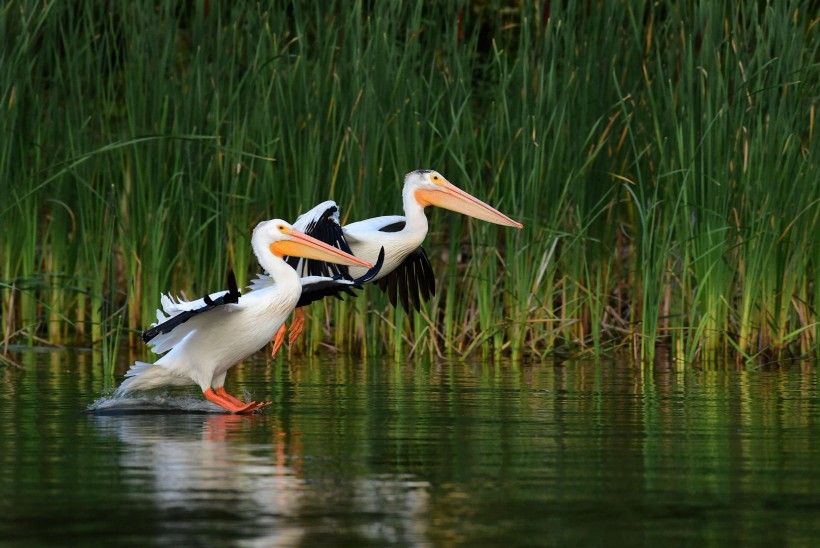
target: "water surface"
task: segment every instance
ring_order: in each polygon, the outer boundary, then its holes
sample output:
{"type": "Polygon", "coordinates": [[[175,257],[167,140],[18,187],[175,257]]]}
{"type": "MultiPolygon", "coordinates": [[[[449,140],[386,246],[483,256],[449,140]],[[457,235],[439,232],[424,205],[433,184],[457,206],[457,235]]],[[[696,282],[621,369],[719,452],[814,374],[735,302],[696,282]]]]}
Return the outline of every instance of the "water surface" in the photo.
{"type": "MultiPolygon", "coordinates": [[[[361,360],[330,358],[247,362],[228,376],[228,389],[274,403],[260,415],[236,416],[204,411],[89,414],[83,412],[109,385],[92,353],[58,352],[21,352],[13,356],[24,368],[0,368],[0,541],[22,544],[42,543],[229,544],[254,546],[373,545],[648,545],[811,544],[820,539],[820,459],[817,372],[812,365],[795,365],[763,371],[642,370],[625,363],[506,363],[361,360]]],[[[171,393],[174,402],[197,396],[194,390],[171,393]]]]}

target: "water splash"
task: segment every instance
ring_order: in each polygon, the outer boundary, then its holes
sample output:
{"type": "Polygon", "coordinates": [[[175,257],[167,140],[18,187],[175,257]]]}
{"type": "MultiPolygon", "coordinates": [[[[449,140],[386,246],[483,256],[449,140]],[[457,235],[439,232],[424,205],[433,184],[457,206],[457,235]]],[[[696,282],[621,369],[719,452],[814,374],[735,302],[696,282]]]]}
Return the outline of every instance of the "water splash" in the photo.
{"type": "Polygon", "coordinates": [[[165,393],[157,393],[153,394],[136,394],[103,396],[91,404],[84,411],[88,413],[101,414],[176,413],[225,413],[224,409],[200,397],[189,395],[182,396],[165,393]]]}

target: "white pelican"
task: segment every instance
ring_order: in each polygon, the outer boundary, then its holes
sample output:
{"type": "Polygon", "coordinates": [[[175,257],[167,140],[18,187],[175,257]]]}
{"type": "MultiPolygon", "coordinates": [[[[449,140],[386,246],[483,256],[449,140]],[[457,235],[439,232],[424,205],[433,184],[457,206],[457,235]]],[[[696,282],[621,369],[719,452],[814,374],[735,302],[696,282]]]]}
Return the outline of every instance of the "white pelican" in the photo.
{"type": "MultiPolygon", "coordinates": [[[[367,261],[374,261],[383,247],[385,254],[384,265],[371,281],[377,281],[380,288],[387,293],[392,306],[397,306],[397,293],[405,311],[410,312],[410,303],[418,312],[421,303],[435,293],[435,278],[426,253],[421,245],[428,231],[428,222],[423,209],[431,204],[492,223],[523,229],[522,225],[452,184],[435,170],[418,170],[407,174],[404,179],[403,196],[404,216],[382,216],[340,226],[338,205],[333,201],[323,202],[297,218],[294,227],[316,238],[367,261]]],[[[342,268],[315,261],[288,257],[287,261],[303,276],[341,274],[356,277],[364,272],[360,267],[342,268]]],[[[289,342],[293,343],[301,332],[304,324],[304,313],[297,307],[291,327],[289,342]]],[[[284,339],[285,327],[283,323],[274,341],[273,356],[279,349],[284,339]]]]}
{"type": "Polygon", "coordinates": [[[161,301],[163,309],[157,311],[157,323],[143,334],[143,339],[151,345],[155,353],[164,355],[154,363],[136,362],[126,374],[126,379],[117,390],[115,397],[137,390],[144,390],[170,385],[199,385],[206,399],[233,413],[243,413],[266,407],[269,403],[244,403],[226,392],[223,385],[229,369],[267,344],[297,305],[304,305],[325,296],[346,292],[371,278],[377,272],[378,267],[304,234],[284,221],[276,219],[257,224],[252,237],[252,248],[260,264],[269,275],[254,281],[249,292],[240,295],[230,274],[228,291],[218,292],[192,302],[175,300],[163,294],[161,301]],[[302,278],[283,260],[283,256],[295,256],[372,269],[360,279],[354,281],[321,277],[302,278]]]}

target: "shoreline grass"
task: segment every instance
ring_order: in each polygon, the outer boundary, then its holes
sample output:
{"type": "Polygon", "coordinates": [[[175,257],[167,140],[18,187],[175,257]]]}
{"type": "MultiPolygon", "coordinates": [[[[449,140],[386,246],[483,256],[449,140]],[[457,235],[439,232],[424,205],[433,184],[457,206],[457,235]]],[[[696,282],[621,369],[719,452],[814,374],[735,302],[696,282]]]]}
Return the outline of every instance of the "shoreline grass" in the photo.
{"type": "Polygon", "coordinates": [[[160,291],[195,295],[221,288],[229,266],[247,283],[259,270],[248,244],[253,225],[269,217],[294,218],[323,199],[336,199],[348,221],[401,212],[400,189],[405,172],[429,167],[526,225],[520,232],[464,219],[448,211],[429,211],[431,231],[425,243],[438,278],[438,293],[420,316],[408,318],[371,287],[353,301],[311,307],[306,339],[294,351],[316,352],[328,347],[365,354],[511,355],[517,358],[629,351],[640,362],[651,362],[660,347],[685,364],[724,359],[743,361],[819,354],[820,200],[816,114],[820,93],[820,24],[810,2],[728,5],[699,2],[508,3],[504,2],[382,3],[332,2],[324,6],[298,2],[270,7],[158,1],[104,6],[7,1],[0,22],[0,171],[7,199],[0,205],[0,304],[4,340],[72,344],[117,351],[109,337],[128,331],[132,347],[139,348],[136,333],[153,321],[160,291]]]}

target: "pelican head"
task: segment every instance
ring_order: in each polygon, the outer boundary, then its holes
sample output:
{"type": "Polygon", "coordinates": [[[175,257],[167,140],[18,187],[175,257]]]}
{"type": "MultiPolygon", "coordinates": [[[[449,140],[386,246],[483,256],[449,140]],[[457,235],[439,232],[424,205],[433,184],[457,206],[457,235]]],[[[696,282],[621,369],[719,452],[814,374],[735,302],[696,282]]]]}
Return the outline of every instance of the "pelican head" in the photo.
{"type": "Polygon", "coordinates": [[[440,174],[433,170],[418,170],[407,174],[405,178],[404,192],[405,196],[410,195],[422,208],[431,205],[444,208],[492,223],[519,228],[523,228],[522,224],[513,220],[495,209],[452,184],[440,174]]]}
{"type": "Polygon", "coordinates": [[[303,233],[284,220],[276,219],[260,222],[253,231],[252,241],[253,247],[258,259],[262,262],[260,254],[266,250],[278,258],[292,256],[319,260],[349,266],[359,266],[372,269],[372,264],[358,259],[353,256],[303,233]]]}

